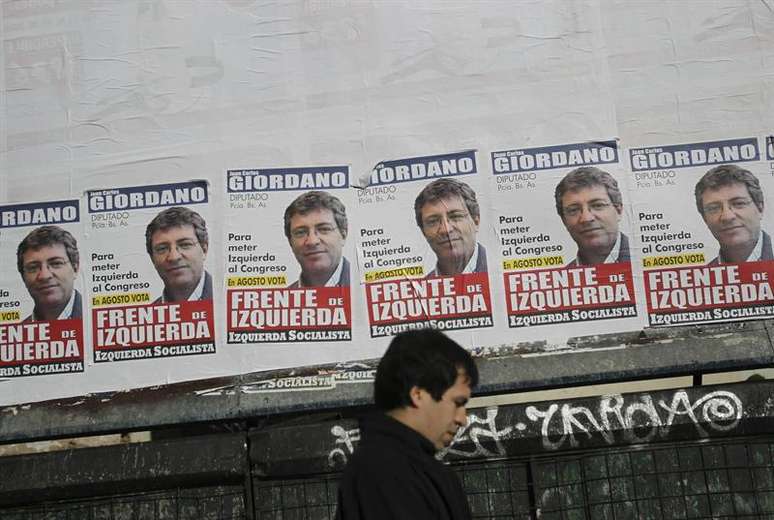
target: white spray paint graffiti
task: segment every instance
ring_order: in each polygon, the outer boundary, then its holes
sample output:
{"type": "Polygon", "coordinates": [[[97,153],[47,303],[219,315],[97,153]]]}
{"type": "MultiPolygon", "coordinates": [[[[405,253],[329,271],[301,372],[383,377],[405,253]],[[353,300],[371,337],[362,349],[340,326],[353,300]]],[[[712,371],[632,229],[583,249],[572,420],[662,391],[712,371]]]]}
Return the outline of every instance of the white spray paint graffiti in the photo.
{"type": "Polygon", "coordinates": [[[339,425],[335,425],[331,428],[331,432],[335,438],[335,447],[328,453],[328,463],[329,467],[334,468],[339,464],[344,465],[347,463],[349,455],[354,454],[354,446],[360,439],[360,432],[359,428],[347,429],[339,425]],[[339,460],[337,463],[337,457],[339,460]]]}
{"type": "Polygon", "coordinates": [[[450,445],[437,453],[436,458],[441,461],[449,454],[460,457],[468,458],[487,457],[496,457],[506,455],[506,451],[501,441],[509,436],[515,427],[508,426],[498,430],[496,422],[498,407],[487,407],[485,419],[471,412],[468,417],[467,426],[459,429],[450,445]],[[494,451],[488,449],[482,445],[482,439],[488,439],[494,441],[494,451]],[[454,447],[471,443],[473,448],[469,450],[461,450],[454,447]]]}
{"type": "MultiPolygon", "coordinates": [[[[511,425],[498,430],[496,422],[498,407],[488,407],[486,411],[486,417],[481,417],[472,413],[468,417],[467,426],[459,429],[450,446],[438,452],[435,458],[442,460],[449,454],[466,458],[506,456],[506,451],[501,441],[509,436],[513,429],[511,425]],[[487,439],[494,442],[494,451],[482,446],[482,441],[487,439]],[[466,450],[458,449],[454,447],[467,444],[472,443],[472,449],[466,450]]],[[[335,437],[334,447],[328,454],[328,464],[330,468],[346,464],[350,455],[354,452],[354,446],[360,439],[360,428],[346,429],[339,425],[334,425],[331,429],[331,434],[335,437]]]]}
{"type": "Polygon", "coordinates": [[[735,428],[742,416],[743,407],[739,398],[730,391],[713,391],[692,403],[686,391],[680,390],[674,393],[669,404],[663,399],[656,405],[651,396],[646,394],[639,396],[640,401],[626,404],[622,395],[602,396],[596,415],[590,408],[579,406],[550,404],[547,410],[540,410],[534,406],[527,406],[526,413],[528,420],[541,423],[541,434],[544,448],[553,450],[558,449],[568,441],[573,448],[578,446],[577,434],[584,434],[588,437],[598,433],[609,445],[614,442],[613,430],[624,429],[624,437],[629,442],[647,442],[657,435],[666,436],[678,417],[686,416],[694,425],[700,436],[705,437],[709,434],[706,428],[716,431],[727,431],[735,428]],[[658,409],[668,412],[667,418],[662,419],[658,409]]]}
{"type": "MultiPolygon", "coordinates": [[[[743,404],[736,394],[723,390],[711,392],[692,401],[685,390],[677,390],[670,396],[656,401],[650,394],[642,394],[626,398],[619,394],[602,396],[595,408],[566,403],[562,404],[550,403],[543,410],[533,405],[525,407],[526,421],[505,425],[498,425],[498,407],[487,407],[484,413],[469,413],[467,425],[458,431],[451,445],[437,453],[437,459],[442,460],[450,456],[456,458],[490,458],[506,456],[507,451],[503,441],[519,436],[534,437],[538,432],[520,434],[530,428],[530,422],[539,427],[543,448],[556,451],[567,443],[572,447],[579,446],[578,434],[588,437],[599,436],[608,444],[613,444],[617,438],[631,444],[647,442],[659,436],[666,437],[675,423],[692,424],[701,437],[707,437],[711,431],[722,432],[735,429],[743,415],[743,404]]],[[[333,448],[328,454],[328,463],[331,468],[346,464],[360,438],[359,428],[348,429],[336,424],[330,430],[335,439],[333,448]]]]}

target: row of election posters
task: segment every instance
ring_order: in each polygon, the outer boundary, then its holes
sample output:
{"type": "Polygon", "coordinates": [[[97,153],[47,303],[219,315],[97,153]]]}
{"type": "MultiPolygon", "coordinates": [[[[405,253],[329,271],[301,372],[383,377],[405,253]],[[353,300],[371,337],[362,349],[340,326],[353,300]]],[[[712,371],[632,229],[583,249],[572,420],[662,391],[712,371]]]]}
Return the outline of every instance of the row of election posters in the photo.
{"type": "MultiPolygon", "coordinates": [[[[333,362],[377,357],[396,333],[420,327],[441,328],[471,348],[662,326],[774,317],[771,199],[774,195],[774,151],[771,138],[752,136],[705,142],[623,147],[614,139],[489,150],[468,150],[382,160],[363,176],[346,165],[227,165],[200,180],[142,185],[96,186],[75,197],[0,205],[0,378],[79,373],[115,366],[186,359],[187,371],[238,351],[272,352],[275,368],[310,365],[310,352],[329,349],[333,362]]],[[[249,372],[253,367],[233,362],[231,373],[249,372]]]]}

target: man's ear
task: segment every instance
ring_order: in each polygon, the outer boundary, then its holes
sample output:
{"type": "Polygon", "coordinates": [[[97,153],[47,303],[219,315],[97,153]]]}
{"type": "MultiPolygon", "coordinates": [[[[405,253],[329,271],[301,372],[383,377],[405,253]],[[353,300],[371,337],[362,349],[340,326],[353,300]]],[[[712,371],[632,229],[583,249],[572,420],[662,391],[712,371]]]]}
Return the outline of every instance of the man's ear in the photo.
{"type": "Polygon", "coordinates": [[[426,391],[419,387],[415,385],[410,389],[409,394],[410,399],[412,407],[418,408],[422,403],[424,399],[423,393],[426,393],[426,391]]]}

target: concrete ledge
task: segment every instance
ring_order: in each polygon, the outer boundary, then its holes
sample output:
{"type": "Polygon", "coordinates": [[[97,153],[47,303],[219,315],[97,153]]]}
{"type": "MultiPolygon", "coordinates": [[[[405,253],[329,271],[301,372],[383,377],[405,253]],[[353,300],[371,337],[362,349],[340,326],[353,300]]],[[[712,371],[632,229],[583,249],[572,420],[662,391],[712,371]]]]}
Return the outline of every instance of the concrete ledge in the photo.
{"type": "Polygon", "coordinates": [[[247,442],[245,434],[222,434],[181,439],[173,441],[150,442],[97,448],[87,448],[40,454],[0,457],[0,505],[14,505],[66,498],[91,497],[118,493],[155,490],[212,484],[243,483],[246,472],[247,442]]]}
{"type": "MultiPolygon", "coordinates": [[[[378,360],[265,372],[49,401],[0,408],[0,443],[138,430],[205,422],[243,420],[251,417],[346,408],[370,403],[372,375],[378,360]]],[[[475,395],[481,395],[558,387],[761,367],[774,364],[774,349],[771,342],[772,320],[756,321],[658,329],[576,338],[561,346],[538,343],[505,345],[475,350],[483,382],[475,395]]],[[[0,382],[0,390],[4,391],[7,383],[0,382]]]]}

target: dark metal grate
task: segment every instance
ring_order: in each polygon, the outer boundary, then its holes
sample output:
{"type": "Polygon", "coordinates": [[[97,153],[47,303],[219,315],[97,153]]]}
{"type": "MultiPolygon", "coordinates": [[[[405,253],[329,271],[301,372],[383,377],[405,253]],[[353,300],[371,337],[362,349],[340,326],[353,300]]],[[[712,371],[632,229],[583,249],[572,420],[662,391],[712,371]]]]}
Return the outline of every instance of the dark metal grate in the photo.
{"type": "MultiPolygon", "coordinates": [[[[736,440],[602,449],[565,455],[544,455],[526,460],[486,461],[453,465],[462,481],[474,518],[497,520],[664,520],[687,519],[774,519],[774,443],[762,441],[747,442],[736,440]]],[[[256,520],[330,520],[334,519],[338,474],[282,481],[255,481],[256,520]]]]}
{"type": "Polygon", "coordinates": [[[715,519],[774,519],[774,444],[767,442],[714,441],[710,443],[695,443],[663,447],[644,447],[599,451],[587,454],[557,457],[534,462],[537,516],[544,520],[630,520],[715,519]]]}
{"type": "Polygon", "coordinates": [[[130,495],[121,495],[82,500],[55,502],[28,507],[0,510],[0,520],[241,520],[245,519],[244,495],[242,487],[219,487],[214,487],[143,493],[130,495]]]}
{"type": "MultiPolygon", "coordinates": [[[[596,449],[562,454],[543,454],[529,458],[464,462],[452,466],[459,473],[475,519],[568,520],[774,519],[774,442],[769,438],[733,439],[596,449]]],[[[97,498],[53,502],[31,506],[0,510],[0,520],[240,520],[247,518],[242,486],[219,486],[129,494],[97,498]]],[[[283,480],[265,480],[253,477],[254,520],[334,520],[339,474],[327,474],[283,480]]]]}
{"type": "MultiPolygon", "coordinates": [[[[530,519],[527,466],[524,462],[502,461],[458,465],[454,466],[462,482],[475,519],[530,519]]],[[[254,489],[256,520],[333,520],[335,513],[339,474],[279,481],[255,480],[254,489]]]]}
{"type": "Polygon", "coordinates": [[[527,464],[523,462],[507,461],[491,461],[493,462],[459,465],[454,467],[462,481],[474,519],[506,519],[527,520],[531,519],[530,510],[528,468],[527,464]]]}
{"type": "Polygon", "coordinates": [[[254,479],[255,520],[333,520],[335,516],[339,474],[311,478],[274,481],[254,479]]]}

